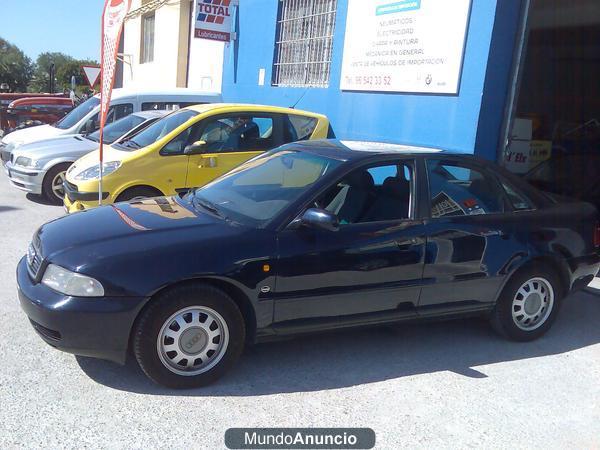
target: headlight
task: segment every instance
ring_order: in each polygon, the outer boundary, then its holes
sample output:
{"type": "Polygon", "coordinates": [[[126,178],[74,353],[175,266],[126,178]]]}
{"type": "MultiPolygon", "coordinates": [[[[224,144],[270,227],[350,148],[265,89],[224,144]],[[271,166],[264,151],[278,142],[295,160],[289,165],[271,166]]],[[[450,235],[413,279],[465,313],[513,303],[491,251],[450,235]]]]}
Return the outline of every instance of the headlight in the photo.
{"type": "Polygon", "coordinates": [[[44,164],[40,161],[33,160],[28,157],[20,156],[16,158],[15,165],[32,168],[41,168],[44,164]]]}
{"type": "MultiPolygon", "coordinates": [[[[89,168],[81,172],[74,177],[77,180],[90,180],[99,178],[100,174],[100,168],[99,164],[89,168]]],[[[112,161],[103,163],[103,175],[107,175],[112,173],[120,167],[121,163],[120,161],[112,161]]]]}
{"type": "Polygon", "coordinates": [[[17,165],[26,167],[30,165],[32,160],[30,158],[21,156],[16,159],[15,164],[17,165]]]}
{"type": "Polygon", "coordinates": [[[70,296],[85,297],[100,297],[104,295],[104,289],[100,282],[90,277],[70,271],[54,264],[49,264],[45,271],[44,275],[41,283],[56,291],[70,296]]]}

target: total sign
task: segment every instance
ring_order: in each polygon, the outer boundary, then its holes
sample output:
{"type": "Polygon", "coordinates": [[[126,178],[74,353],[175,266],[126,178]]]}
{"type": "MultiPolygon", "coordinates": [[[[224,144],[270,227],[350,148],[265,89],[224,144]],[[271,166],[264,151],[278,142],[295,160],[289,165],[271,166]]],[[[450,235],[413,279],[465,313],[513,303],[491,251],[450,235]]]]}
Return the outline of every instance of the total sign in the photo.
{"type": "Polygon", "coordinates": [[[342,68],[341,90],[398,92],[440,94],[458,94],[465,42],[471,5],[471,0],[349,0],[342,68]]]}
{"type": "Polygon", "coordinates": [[[197,0],[195,14],[195,29],[194,36],[198,38],[228,42],[232,39],[232,24],[233,6],[237,4],[237,0],[197,0]]]}

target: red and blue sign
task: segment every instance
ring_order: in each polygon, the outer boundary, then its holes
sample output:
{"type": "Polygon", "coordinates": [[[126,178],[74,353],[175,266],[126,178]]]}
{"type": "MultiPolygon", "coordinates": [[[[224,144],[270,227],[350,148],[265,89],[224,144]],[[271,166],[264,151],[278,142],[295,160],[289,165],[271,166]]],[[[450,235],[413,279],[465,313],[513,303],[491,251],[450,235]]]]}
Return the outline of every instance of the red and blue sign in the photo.
{"type": "Polygon", "coordinates": [[[227,42],[231,40],[231,26],[232,22],[231,18],[232,14],[231,11],[234,1],[230,0],[197,0],[196,5],[196,12],[195,37],[200,38],[227,42]]]}

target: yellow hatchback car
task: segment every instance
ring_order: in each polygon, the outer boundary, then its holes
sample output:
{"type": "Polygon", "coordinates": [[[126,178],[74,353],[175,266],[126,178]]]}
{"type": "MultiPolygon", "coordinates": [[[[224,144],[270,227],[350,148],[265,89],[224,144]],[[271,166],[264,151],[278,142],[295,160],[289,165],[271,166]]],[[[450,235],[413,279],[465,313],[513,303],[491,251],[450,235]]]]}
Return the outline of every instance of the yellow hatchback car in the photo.
{"type": "MultiPolygon", "coordinates": [[[[329,120],[323,115],[287,108],[239,104],[205,104],[187,107],[176,111],[155,122],[128,139],[104,147],[102,192],[103,204],[129,200],[138,197],[150,197],[175,194],[202,186],[258,154],[286,143],[302,140],[326,138],[329,130],[329,120]]],[[[94,151],[75,162],[68,171],[64,184],[65,198],[64,203],[68,212],[75,212],[98,206],[99,175],[99,152],[94,151]]]]}

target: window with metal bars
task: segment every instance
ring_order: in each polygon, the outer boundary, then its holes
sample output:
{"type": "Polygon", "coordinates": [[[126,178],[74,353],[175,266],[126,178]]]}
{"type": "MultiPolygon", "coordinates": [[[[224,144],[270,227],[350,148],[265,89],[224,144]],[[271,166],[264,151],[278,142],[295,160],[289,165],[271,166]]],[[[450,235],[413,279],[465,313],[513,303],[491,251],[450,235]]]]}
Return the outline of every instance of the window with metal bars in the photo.
{"type": "Polygon", "coordinates": [[[337,0],[280,0],[277,28],[277,36],[272,85],[276,86],[313,87],[325,87],[329,85],[333,40],[336,18],[337,0]]]}

